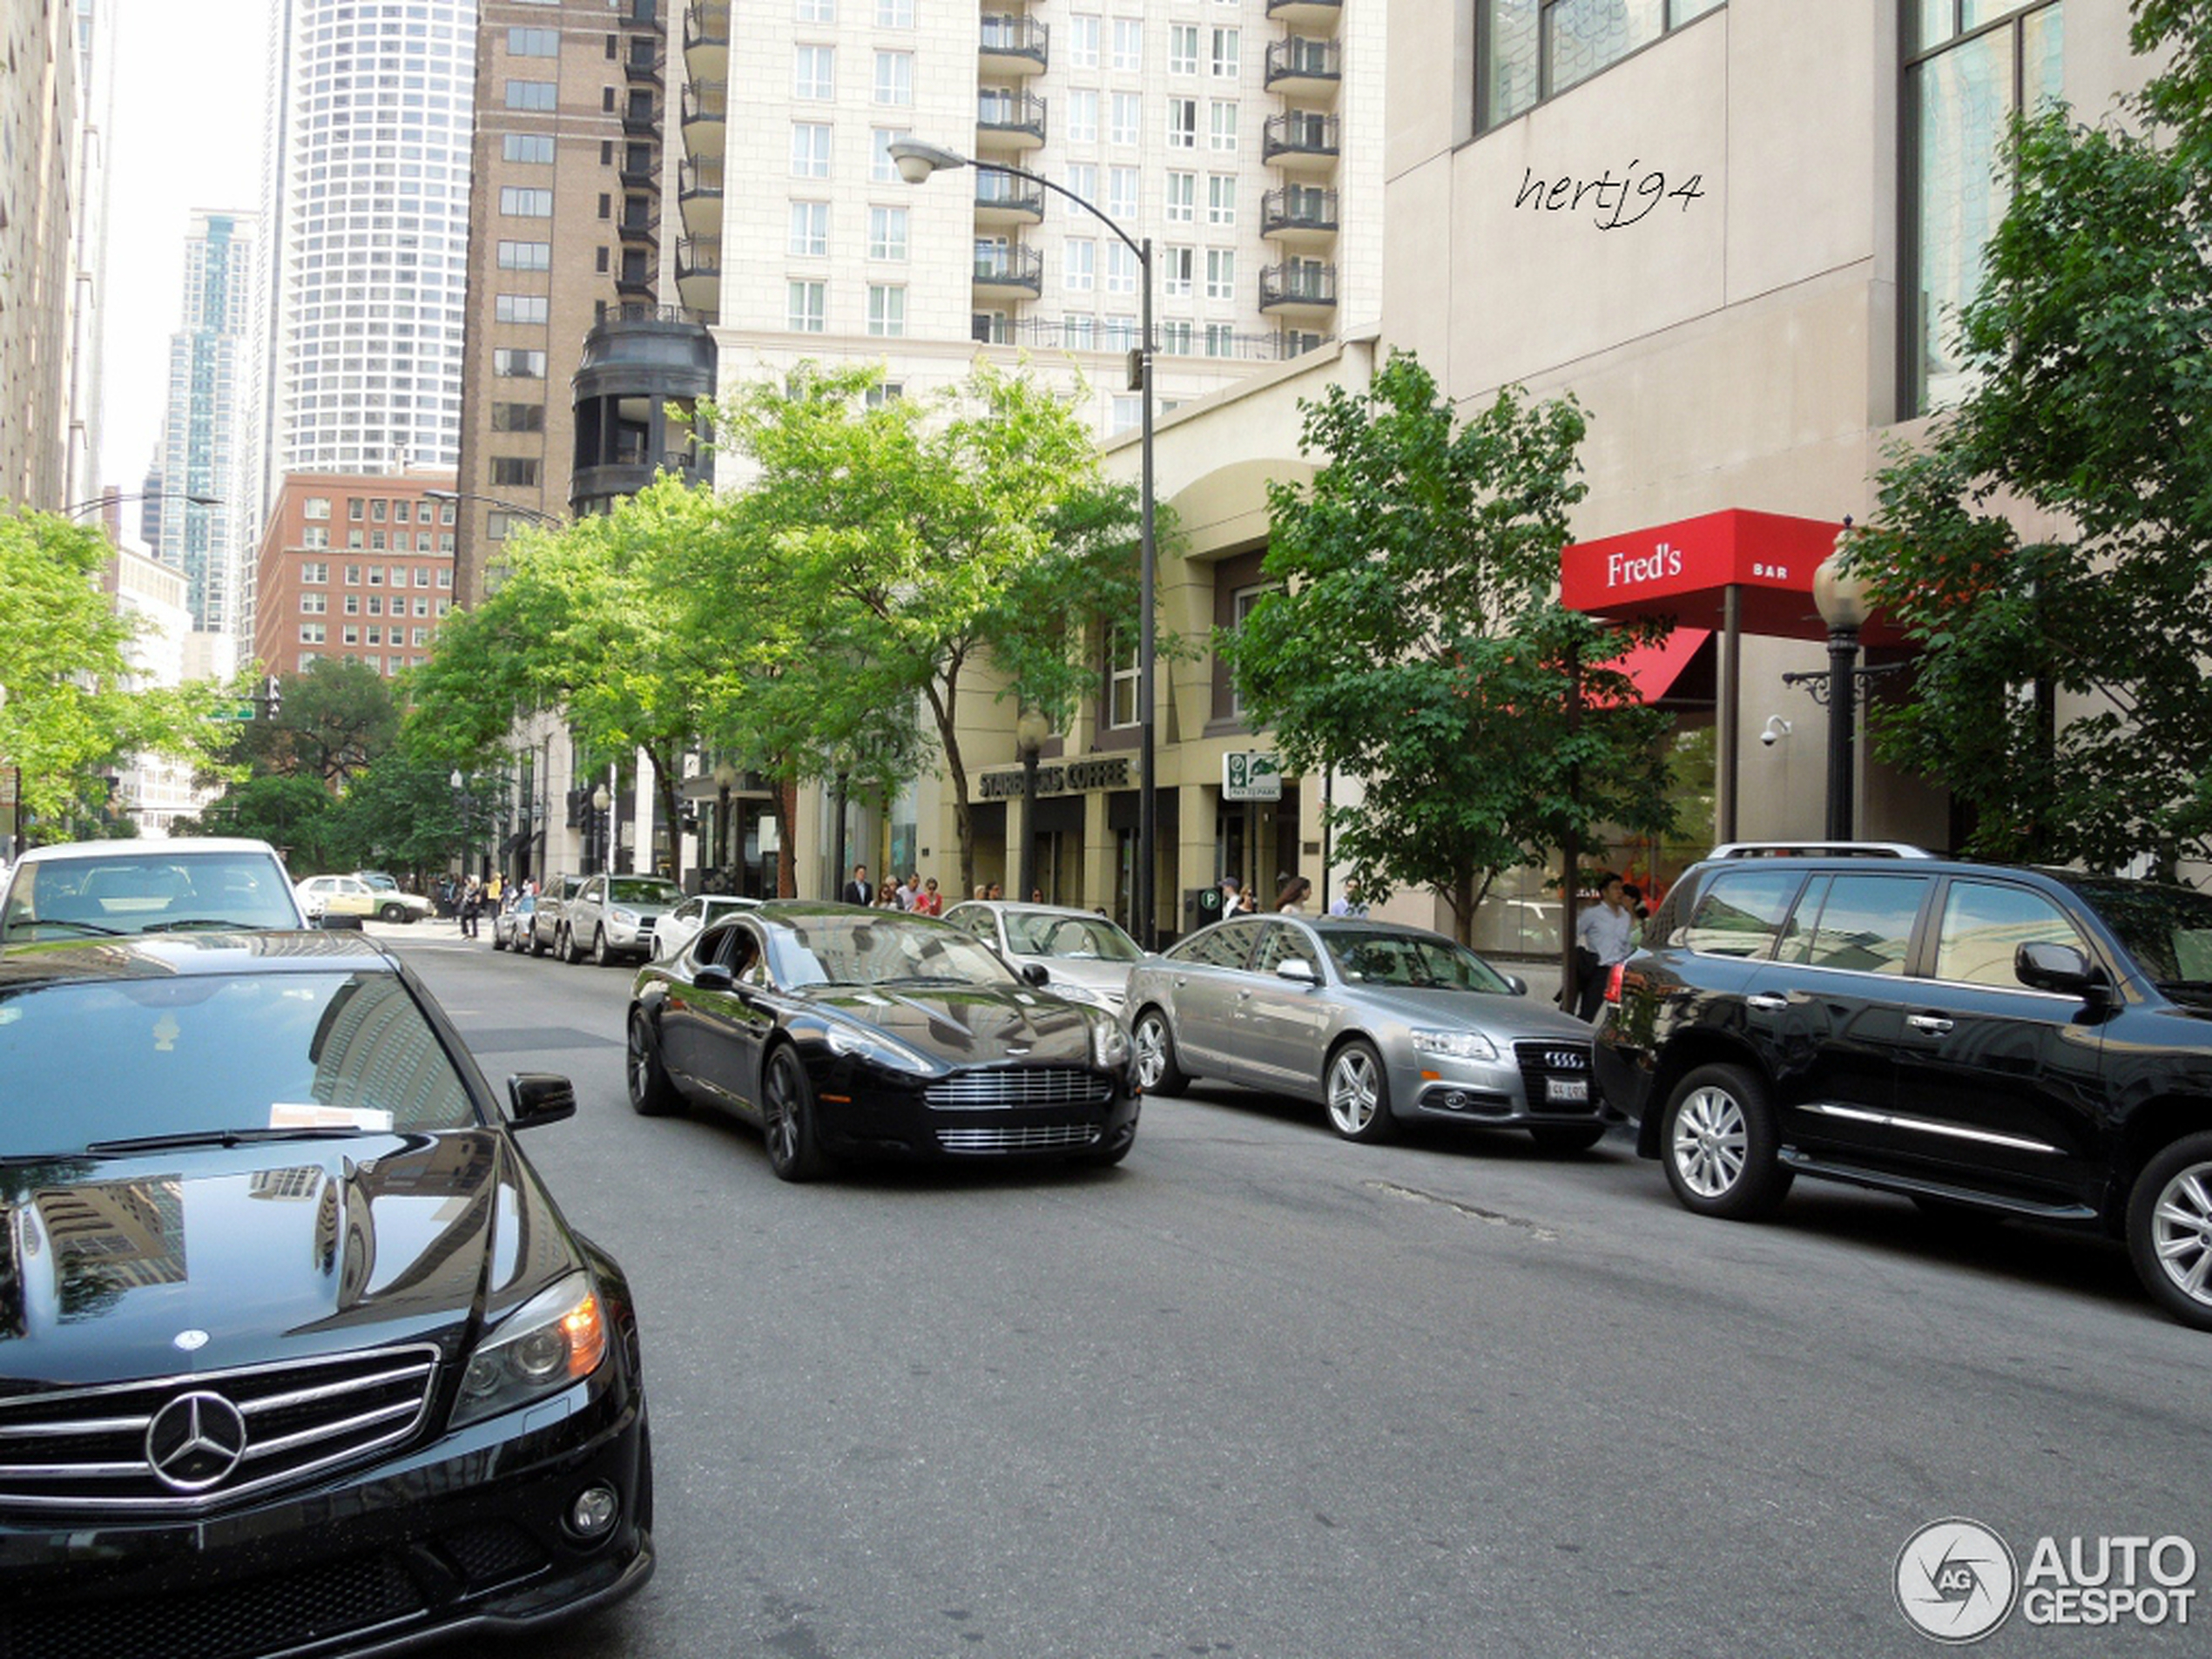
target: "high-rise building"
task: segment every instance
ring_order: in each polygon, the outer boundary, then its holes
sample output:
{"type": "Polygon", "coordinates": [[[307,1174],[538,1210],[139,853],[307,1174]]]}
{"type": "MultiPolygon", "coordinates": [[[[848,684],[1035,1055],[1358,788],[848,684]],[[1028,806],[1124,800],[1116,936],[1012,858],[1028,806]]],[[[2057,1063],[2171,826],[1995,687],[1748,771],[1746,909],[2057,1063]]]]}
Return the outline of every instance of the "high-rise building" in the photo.
{"type": "Polygon", "coordinates": [[[995,0],[980,17],[932,11],[908,0],[780,0],[733,35],[730,0],[689,0],[685,13],[678,288],[685,305],[714,318],[721,361],[774,374],[802,358],[880,362],[891,384],[907,394],[961,379],[978,348],[1069,382],[1082,375],[1095,426],[1108,433],[1139,423],[1125,355],[1137,343],[1144,277],[1137,246],[1150,240],[1154,282],[1157,395],[1167,404],[1196,397],[1377,317],[1380,297],[1382,8],[1324,0],[1082,0],[1072,11],[995,0]],[[1091,205],[1109,224],[1031,180],[983,169],[961,170],[917,187],[903,182],[887,150],[907,138],[1035,174],[1091,205]]]}
{"type": "Polygon", "coordinates": [[[476,10],[475,0],[281,0],[273,9],[262,224],[265,262],[257,295],[257,448],[252,457],[256,529],[284,474],[302,472],[395,473],[410,467],[452,468],[457,459],[476,10]]]}
{"type": "Polygon", "coordinates": [[[248,412],[241,404],[255,266],[255,221],[251,214],[199,210],[191,216],[187,236],[180,327],[172,335],[157,481],[149,488],[161,509],[148,538],[157,558],[183,573],[194,630],[214,632],[238,631],[254,535],[236,505],[239,425],[248,412]]]}
{"type": "Polygon", "coordinates": [[[291,474],[280,481],[258,550],[256,583],[259,592],[253,654],[269,674],[293,675],[323,657],[359,662],[388,677],[427,660],[432,633],[453,603],[455,503],[451,473],[417,469],[403,475],[291,474]]]}

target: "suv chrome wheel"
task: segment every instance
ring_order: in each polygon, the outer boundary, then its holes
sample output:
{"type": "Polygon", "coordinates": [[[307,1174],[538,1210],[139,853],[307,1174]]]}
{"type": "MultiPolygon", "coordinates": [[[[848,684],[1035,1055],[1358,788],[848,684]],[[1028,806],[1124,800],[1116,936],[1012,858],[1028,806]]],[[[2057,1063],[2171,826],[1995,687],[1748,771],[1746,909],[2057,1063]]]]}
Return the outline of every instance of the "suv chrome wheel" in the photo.
{"type": "Polygon", "coordinates": [[[2212,1134],[2199,1133],[2175,1142],[2150,1161],[2134,1184],[2128,1208],[2128,1241],[2137,1275],[2153,1298],[2173,1317],[2196,1328],[2212,1330],[2212,1134]]]}
{"type": "Polygon", "coordinates": [[[1723,1218],[1748,1219],[1770,1211],[1788,1191],[1793,1175],[1777,1163],[1778,1137],[1764,1087],[1750,1072],[1733,1065],[1711,1065],[1696,1069],[1683,1079],[1669,1100],[1661,1127],[1662,1154],[1668,1179],[1681,1203],[1696,1212],[1723,1218]]]}

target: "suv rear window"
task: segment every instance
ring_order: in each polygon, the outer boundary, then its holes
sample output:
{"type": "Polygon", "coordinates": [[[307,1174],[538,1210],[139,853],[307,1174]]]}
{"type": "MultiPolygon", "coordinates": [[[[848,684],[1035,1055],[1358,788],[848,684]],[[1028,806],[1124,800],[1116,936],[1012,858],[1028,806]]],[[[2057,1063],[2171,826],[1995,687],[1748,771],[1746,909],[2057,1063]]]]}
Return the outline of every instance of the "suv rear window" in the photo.
{"type": "Polygon", "coordinates": [[[1748,958],[1769,955],[1804,876],[1800,869],[1766,867],[1730,870],[1719,874],[1704,892],[1679,942],[1689,949],[1704,954],[1748,958]]]}
{"type": "Polygon", "coordinates": [[[1780,957],[1784,961],[1846,971],[1902,975],[1918,917],[1932,883],[1925,877],[1838,874],[1817,878],[1800,905],[1780,957]]]}

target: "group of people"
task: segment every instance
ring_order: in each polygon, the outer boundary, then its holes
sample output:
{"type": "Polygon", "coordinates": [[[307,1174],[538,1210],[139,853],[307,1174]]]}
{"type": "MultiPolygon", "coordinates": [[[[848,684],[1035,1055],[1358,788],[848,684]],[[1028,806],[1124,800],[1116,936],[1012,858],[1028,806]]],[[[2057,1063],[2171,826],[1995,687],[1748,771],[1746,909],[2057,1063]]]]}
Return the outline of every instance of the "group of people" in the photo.
{"type": "Polygon", "coordinates": [[[941,915],[946,902],[934,876],[925,880],[919,873],[910,873],[905,877],[880,886],[870,881],[866,864],[855,864],[851,880],[846,883],[840,896],[844,903],[890,909],[930,916],[941,915]]]}
{"type": "MultiPolygon", "coordinates": [[[[1276,914],[1305,914],[1313,890],[1311,880],[1293,873],[1282,879],[1272,909],[1276,914]]],[[[1234,875],[1224,875],[1217,885],[1222,896],[1222,919],[1259,913],[1261,907],[1234,875]]],[[[1365,916],[1367,907],[1359,899],[1356,882],[1347,880],[1344,892],[1328,906],[1328,914],[1338,916],[1365,916]]]]}
{"type": "Polygon", "coordinates": [[[496,914],[506,895],[507,884],[503,873],[495,871],[488,880],[474,876],[457,878],[449,875],[439,878],[439,898],[442,908],[448,910],[456,917],[460,935],[468,938],[480,937],[480,916],[488,911],[496,914]]]}
{"type": "Polygon", "coordinates": [[[1636,924],[1649,915],[1642,889],[1609,871],[1601,876],[1598,884],[1599,904],[1582,910],[1578,916],[1574,954],[1575,981],[1571,992],[1562,992],[1561,1002],[1585,1020],[1594,1020],[1604,999],[1610,968],[1627,960],[1635,948],[1636,924]]]}

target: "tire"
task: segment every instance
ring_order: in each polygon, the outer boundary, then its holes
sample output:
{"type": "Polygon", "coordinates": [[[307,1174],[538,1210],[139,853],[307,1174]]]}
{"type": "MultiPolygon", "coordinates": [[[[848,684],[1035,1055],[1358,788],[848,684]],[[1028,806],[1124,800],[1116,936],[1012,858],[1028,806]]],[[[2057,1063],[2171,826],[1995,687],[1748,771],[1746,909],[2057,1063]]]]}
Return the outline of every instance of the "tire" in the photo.
{"type": "Polygon", "coordinates": [[[1165,1015],[1157,1008],[1147,1008],[1133,1027],[1134,1072],[1141,1093],[1180,1096],[1187,1090],[1191,1079],[1178,1065],[1172,1035],[1165,1015]]]}
{"type": "Polygon", "coordinates": [[[1391,1113],[1388,1081],[1379,1055],[1371,1043],[1357,1038],[1345,1042],[1331,1055],[1325,1073],[1324,1093],[1330,1123],[1344,1139],[1364,1143],[1376,1143],[1393,1137],[1397,1125],[1391,1113]]]}
{"type": "Polygon", "coordinates": [[[406,907],[397,903],[387,903],[380,907],[377,919],[388,924],[401,922],[407,919],[406,907]]]}
{"type": "Polygon", "coordinates": [[[2148,1162],[2132,1186],[2126,1223],[2127,1241],[2135,1271],[2152,1299],[2177,1321],[2200,1330],[2212,1330],[2212,1133],[2196,1133],[2173,1143],[2148,1162]]]}
{"type": "Polygon", "coordinates": [[[642,1009],[633,1008],[629,1016],[625,1073],[630,1104],[636,1114],[645,1116],[670,1116],[681,1111],[683,1103],[658,1056],[657,1036],[642,1009]]]}
{"type": "Polygon", "coordinates": [[[507,948],[506,942],[495,922],[492,941],[492,948],[496,951],[502,951],[507,948]]]}
{"type": "Polygon", "coordinates": [[[534,958],[542,958],[546,953],[546,945],[533,926],[527,953],[534,958]]]}
{"type": "Polygon", "coordinates": [[[596,967],[604,968],[610,964],[611,959],[607,945],[604,929],[601,927],[595,927],[590,959],[596,967]]]}
{"type": "Polygon", "coordinates": [[[577,948],[572,930],[565,926],[559,930],[556,941],[556,954],[563,963],[573,966],[583,961],[583,954],[577,948]]]}
{"type": "Polygon", "coordinates": [[[1683,1205],[1696,1213],[1725,1219],[1747,1220],[1770,1214],[1786,1195],[1794,1176],[1778,1163],[1778,1130],[1764,1088],[1751,1073],[1736,1065],[1716,1064],[1696,1068],[1683,1079],[1670,1096],[1661,1123],[1660,1152],[1669,1185],[1683,1205]]]}
{"type": "Polygon", "coordinates": [[[800,1183],[819,1179],[829,1170],[830,1160],[821,1152],[817,1140],[813,1098],[805,1069],[794,1049],[781,1046],[768,1059],[762,1092],[764,1138],[771,1169],[784,1182],[800,1183]]]}
{"type": "Polygon", "coordinates": [[[1607,1131],[1604,1124],[1533,1127],[1529,1132],[1538,1150],[1553,1155],[1565,1155],[1583,1152],[1595,1148],[1602,1139],[1607,1131]]]}

